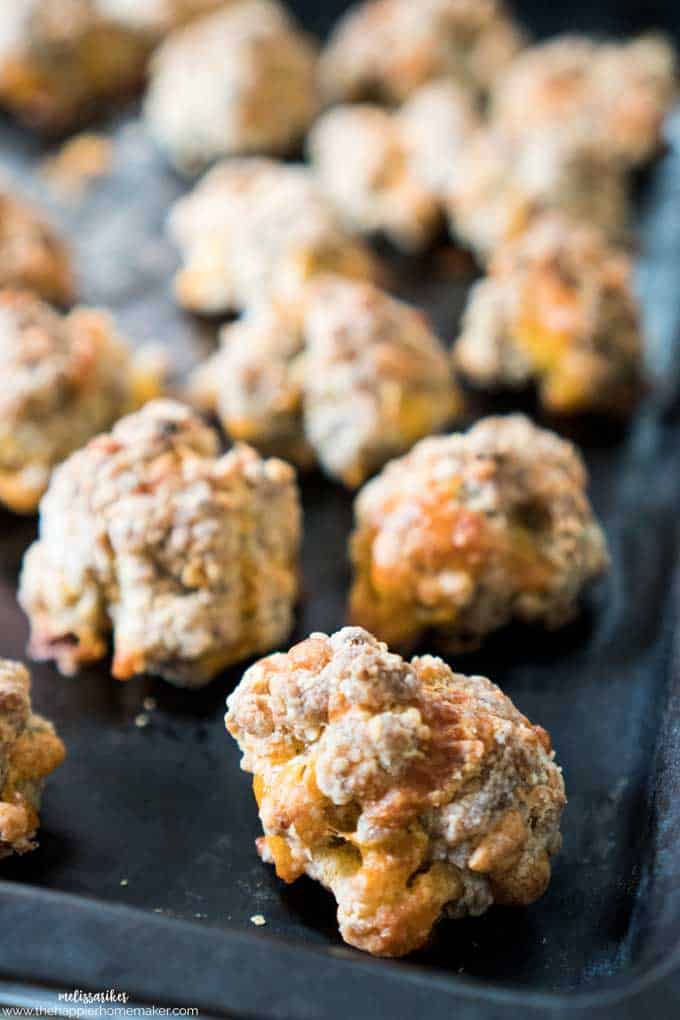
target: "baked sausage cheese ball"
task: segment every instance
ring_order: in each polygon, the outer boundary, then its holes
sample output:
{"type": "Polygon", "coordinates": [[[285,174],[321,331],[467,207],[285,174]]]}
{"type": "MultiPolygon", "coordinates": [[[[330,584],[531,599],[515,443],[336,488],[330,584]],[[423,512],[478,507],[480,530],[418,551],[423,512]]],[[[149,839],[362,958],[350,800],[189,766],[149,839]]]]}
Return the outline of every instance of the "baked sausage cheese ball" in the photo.
{"type": "Polygon", "coordinates": [[[451,175],[466,150],[480,122],[479,112],[468,91],[453,79],[441,78],[432,81],[416,90],[399,109],[396,115],[403,138],[410,170],[419,182],[439,198],[448,193],[451,175]]]}
{"type": "Polygon", "coordinates": [[[596,142],[606,154],[620,161],[623,166],[635,166],[651,158],[662,145],[664,119],[676,98],[677,72],[675,56],[670,43],[661,37],[644,37],[628,42],[603,44],[581,36],[563,36],[524,50],[498,80],[493,98],[493,120],[506,132],[519,136],[567,124],[583,137],[596,142]]]}
{"type": "Polygon", "coordinates": [[[0,502],[17,512],[34,512],[48,483],[52,469],[87,440],[157,392],[161,381],[143,357],[135,357],[117,332],[110,316],[102,311],[81,307],[64,316],[26,291],[1,290],[0,295],[0,370],[4,382],[0,394],[0,502]]]}
{"type": "Polygon", "coordinates": [[[441,80],[421,87],[396,114],[370,103],[340,106],[330,110],[317,121],[309,137],[309,153],[323,189],[335,205],[350,230],[368,234],[381,233],[406,252],[419,252],[432,242],[443,222],[443,208],[441,197],[457,157],[477,123],[478,118],[468,94],[454,81],[441,80]]]}
{"type": "Polygon", "coordinates": [[[45,300],[60,306],[67,306],[73,301],[75,291],[74,276],[68,251],[56,233],[38,211],[15,196],[0,183],[0,288],[11,287],[30,290],[45,300]]]}
{"type": "Polygon", "coordinates": [[[405,252],[416,252],[428,246],[437,232],[441,214],[436,197],[415,177],[409,165],[405,143],[397,116],[380,107],[366,104],[334,107],[316,122],[309,139],[309,152],[321,186],[338,210],[350,230],[365,234],[383,234],[405,252]]]}
{"type": "Polygon", "coordinates": [[[226,433],[234,440],[251,443],[263,454],[279,456],[304,469],[315,463],[315,455],[305,436],[303,415],[305,378],[304,337],[300,326],[267,304],[254,309],[221,329],[219,350],[195,369],[189,380],[188,393],[190,401],[202,411],[218,417],[226,433]]]}
{"type": "Polygon", "coordinates": [[[360,491],[356,501],[351,553],[355,573],[350,606],[351,619],[397,647],[411,647],[428,631],[438,632],[451,650],[477,648],[486,636],[514,619],[557,628],[575,616],[579,594],[587,583],[602,573],[608,565],[606,542],[587,499],[585,466],[574,446],[519,415],[483,419],[466,433],[424,439],[402,458],[392,462],[360,491]]]}
{"type": "Polygon", "coordinates": [[[24,666],[17,662],[0,658],[0,860],[14,853],[21,854],[35,849],[35,836],[39,827],[39,809],[46,777],[62,763],[65,757],[65,749],[52,724],[32,711],[30,696],[30,676],[24,666]]]}
{"type": "Polygon", "coordinates": [[[598,229],[576,224],[560,216],[547,214],[516,240],[499,247],[487,277],[473,288],[463,320],[462,333],[454,348],[455,366],[472,382],[484,388],[521,387],[535,381],[541,402],[548,411],[560,414],[599,412],[622,414],[630,411],[641,390],[642,363],[640,322],[632,285],[632,263],[627,253],[610,245],[598,229]]]}
{"type": "Polygon", "coordinates": [[[29,125],[47,132],[61,132],[69,129],[88,116],[99,104],[135,92],[142,84],[146,62],[154,37],[123,14],[119,17],[113,2],[102,0],[11,0],[0,5],[0,104],[29,125]]]}
{"type": "Polygon", "coordinates": [[[278,460],[263,461],[252,449],[241,445],[219,458],[216,434],[185,407],[172,401],[155,401],[117,423],[112,432],[96,438],[57,469],[41,507],[40,536],[25,556],[18,595],[31,623],[30,653],[37,659],[53,659],[65,675],[102,658],[113,635],[113,675],[123,680],[143,672],[153,673],[180,686],[200,687],[228,664],[271,648],[289,636],[296,597],[300,515],[294,471],[278,460]]]}
{"type": "Polygon", "coordinates": [[[270,308],[258,309],[221,331],[221,349],[195,376],[193,389],[204,408],[217,412],[228,434],[304,465],[316,458],[326,473],[351,487],[359,485],[370,473],[429,433],[441,428],[462,407],[459,395],[454,386],[445,353],[422,313],[371,285],[328,275],[309,286],[294,323],[270,308]]]}
{"type": "Polygon", "coordinates": [[[376,100],[399,103],[425,82],[441,76],[453,77],[474,91],[486,91],[521,46],[521,37],[499,0],[391,0],[367,0],[351,8],[340,20],[322,54],[320,68],[322,87],[326,99],[337,101],[376,100]]]}
{"type": "Polygon", "coordinates": [[[262,158],[244,158],[225,161],[209,171],[192,192],[178,201],[171,211],[168,230],[181,251],[183,265],[175,279],[175,293],[181,305],[195,312],[209,314],[243,309],[274,300],[296,306],[305,283],[321,271],[370,280],[378,275],[377,263],[362,242],[350,237],[329,200],[322,193],[311,170],[303,165],[288,165],[262,158]]]}
{"type": "Polygon", "coordinates": [[[305,873],[331,890],[337,899],[339,930],[347,943],[379,956],[401,956],[423,946],[439,916],[481,915],[492,903],[523,906],[540,897],[550,881],[550,858],[560,847],[559,821],[565,801],[564,785],[546,731],[530,723],[489,679],[455,674],[442,660],[428,655],[406,662],[362,628],[346,628],[330,637],[316,633],[284,654],[273,655],[251,666],[228,701],[226,724],[243,752],[242,768],[251,773],[265,836],[256,841],[262,860],[275,865],[278,877],[289,883],[305,873]]]}
{"type": "Polygon", "coordinates": [[[285,154],[302,136],[317,112],[316,50],[310,39],[291,24],[280,5],[266,0],[240,0],[171,34],[154,55],[145,107],[146,122],[154,138],[179,170],[190,174],[204,169],[209,163],[222,156],[255,153],[285,154]]]}
{"type": "Polygon", "coordinates": [[[515,139],[492,127],[484,127],[471,136],[449,173],[445,204],[452,233],[473,250],[481,262],[485,263],[499,246],[522,233],[537,215],[549,210],[558,210],[579,221],[597,225],[613,238],[624,235],[628,211],[626,183],[620,167],[594,138],[575,137],[569,123],[515,139]]]}
{"type": "Polygon", "coordinates": [[[135,93],[143,85],[149,53],[163,35],[177,24],[229,2],[225,0],[6,0],[0,6],[0,104],[30,126],[49,133],[60,133],[74,128],[103,105],[135,93]]]}

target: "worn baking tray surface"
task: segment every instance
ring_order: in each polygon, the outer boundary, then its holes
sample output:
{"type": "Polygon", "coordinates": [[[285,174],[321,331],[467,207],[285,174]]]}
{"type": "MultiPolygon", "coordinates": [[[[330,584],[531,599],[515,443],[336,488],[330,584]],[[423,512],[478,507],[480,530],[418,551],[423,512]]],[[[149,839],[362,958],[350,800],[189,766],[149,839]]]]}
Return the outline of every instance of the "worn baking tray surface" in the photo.
{"type": "MultiPolygon", "coordinates": [[[[479,653],[454,660],[456,669],[492,676],[527,715],[550,730],[566,779],[570,802],[564,817],[564,845],[547,895],[527,910],[493,909],[480,919],[441,923],[431,946],[400,964],[378,963],[340,946],[332,897],[306,878],[286,888],[256,856],[253,844],[259,828],[249,777],[239,771],[237,748],[223,728],[224,700],[242,673],[234,668],[201,692],[182,692],[151,678],[122,684],[111,679],[106,664],[65,680],[49,665],[33,666],[35,705],[55,721],[69,748],[69,760],[49,782],[38,852],[0,864],[0,916],[0,976],[53,984],[94,981],[106,962],[135,991],[160,1001],[176,987],[176,971],[188,966],[183,1002],[271,1016],[347,1016],[341,997],[366,979],[370,989],[348,1012],[357,1017],[424,990],[432,997],[491,996],[501,1009],[509,985],[524,995],[626,989],[632,977],[667,959],[680,938],[679,864],[676,732],[670,725],[661,737],[674,689],[671,650],[678,617],[672,582],[679,547],[680,427],[678,416],[680,217],[680,158],[671,150],[649,175],[640,199],[643,251],[639,273],[649,340],[651,393],[630,429],[615,435],[592,422],[579,431],[592,479],[591,495],[612,544],[613,570],[586,598],[582,619],[556,635],[512,627],[479,653]],[[165,953],[179,955],[162,982],[154,975],[165,953]],[[310,989],[323,973],[328,981],[313,996],[300,993],[301,974],[310,989]],[[96,901],[52,900],[48,889],[96,901]],[[110,910],[110,903],[142,908],[144,915],[110,910]],[[267,972],[251,981],[254,961],[266,962],[267,972]],[[267,926],[254,930],[249,917],[263,914],[267,926]],[[50,926],[58,924],[59,935],[48,954],[50,926]],[[145,711],[147,697],[155,698],[158,707],[145,711]]],[[[157,339],[168,346],[178,378],[214,344],[214,326],[187,318],[173,306],[168,287],[176,256],[163,237],[166,207],[186,187],[162,166],[135,119],[123,119],[114,129],[113,172],[78,201],[52,205],[78,252],[83,301],[112,307],[122,328],[138,343],[157,339]]],[[[305,516],[304,597],[293,639],[343,625],[349,576],[346,551],[351,521],[351,495],[315,474],[302,479],[305,516]]],[[[421,261],[390,260],[394,290],[426,306],[446,340],[453,338],[472,271],[471,261],[445,247],[421,261]]],[[[14,598],[22,553],[35,535],[35,521],[0,514],[0,655],[23,658],[28,628],[14,598]]],[[[0,128],[0,156],[25,194],[50,202],[36,143],[6,125],[0,128]]]]}

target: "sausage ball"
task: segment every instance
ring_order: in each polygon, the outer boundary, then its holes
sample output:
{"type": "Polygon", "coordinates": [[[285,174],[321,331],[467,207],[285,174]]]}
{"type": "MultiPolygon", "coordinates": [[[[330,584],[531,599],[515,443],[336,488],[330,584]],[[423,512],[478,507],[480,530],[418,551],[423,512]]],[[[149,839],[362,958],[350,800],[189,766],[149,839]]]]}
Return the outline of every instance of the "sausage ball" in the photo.
{"type": "Polygon", "coordinates": [[[425,82],[441,76],[453,77],[475,92],[485,92],[521,46],[522,38],[499,0],[391,0],[366,0],[349,9],[337,25],[322,55],[320,72],[323,92],[328,101],[368,99],[399,103],[425,82]]]}
{"type": "Polygon", "coordinates": [[[142,84],[147,57],[154,38],[145,30],[118,15],[114,9],[106,10],[106,3],[98,0],[11,0],[0,7],[0,104],[30,126],[49,133],[69,130],[88,117],[100,104],[134,93],[142,84]]]}
{"type": "Polygon", "coordinates": [[[191,402],[205,413],[217,416],[227,434],[234,440],[251,443],[263,454],[280,456],[301,468],[311,467],[317,458],[305,435],[303,412],[306,369],[305,338],[300,327],[270,306],[260,306],[221,329],[219,350],[196,368],[189,379],[188,394],[191,402]]]}
{"type": "Polygon", "coordinates": [[[240,0],[171,34],[154,55],[144,115],[152,135],[180,172],[199,172],[215,159],[227,155],[255,153],[285,154],[299,141],[317,112],[316,51],[310,39],[290,23],[280,6],[267,0],[240,0]]]}
{"type": "Polygon", "coordinates": [[[106,312],[80,307],[64,316],[27,292],[0,290],[0,369],[4,381],[0,396],[0,502],[17,512],[33,512],[47,486],[53,468],[94,435],[157,392],[161,381],[142,357],[134,357],[106,312]]]}
{"type": "Polygon", "coordinates": [[[444,190],[456,159],[477,123],[477,116],[467,93],[453,81],[441,80],[419,89],[397,114],[370,104],[339,106],[329,111],[317,121],[310,135],[309,152],[323,189],[335,205],[350,230],[368,234],[381,233],[406,252],[416,252],[425,248],[433,241],[443,221],[443,207],[440,193],[444,190]]]}
{"type": "Polygon", "coordinates": [[[267,159],[245,158],[226,161],[211,170],[190,194],[180,199],[171,210],[168,229],[181,251],[183,266],[175,278],[175,292],[181,306],[204,315],[243,309],[273,300],[296,306],[304,283],[321,271],[368,279],[378,276],[377,263],[364,245],[348,235],[330,201],[323,195],[310,168],[300,165],[288,165],[267,159]]]}
{"type": "Polygon", "coordinates": [[[613,238],[624,235],[628,211],[626,182],[619,165],[595,141],[574,137],[570,128],[556,128],[514,139],[492,128],[484,127],[474,134],[454,164],[448,179],[446,206],[452,233],[473,250],[481,262],[485,263],[504,242],[521,234],[536,216],[547,210],[559,210],[577,220],[597,225],[613,238]]]}
{"type": "Polygon", "coordinates": [[[67,306],[73,301],[75,288],[70,257],[65,245],[38,211],[12,194],[0,180],[0,288],[13,287],[32,291],[45,300],[60,306],[67,306]]]}
{"type": "Polygon", "coordinates": [[[57,469],[41,506],[40,536],[25,556],[18,595],[31,623],[30,653],[37,659],[53,659],[62,673],[69,675],[104,656],[113,635],[113,675],[122,680],[146,671],[181,686],[200,687],[228,664],[273,647],[289,635],[297,592],[297,568],[300,516],[294,471],[278,460],[263,461],[252,449],[241,445],[219,458],[216,434],[185,407],[172,401],[155,401],[117,423],[112,432],[96,438],[57,469]]]}
{"type": "Polygon", "coordinates": [[[439,917],[479,916],[494,903],[522,906],[542,896],[550,880],[550,858],[560,847],[559,821],[565,802],[564,784],[545,729],[531,724],[489,679],[453,673],[443,660],[428,655],[405,661],[365,630],[345,627],[331,637],[316,633],[284,654],[275,654],[251,666],[228,701],[227,728],[243,750],[242,769],[252,773],[264,834],[256,843],[261,859],[275,865],[278,877],[289,883],[305,873],[332,891],[338,903],[338,924],[347,943],[378,956],[402,956],[423,946],[439,917]]]}
{"type": "Polygon", "coordinates": [[[5,0],[0,6],[0,105],[30,126],[47,133],[60,133],[73,129],[104,105],[131,96],[143,85],[150,51],[167,31],[190,18],[225,4],[229,0],[5,0]]]}
{"type": "Polygon", "coordinates": [[[414,175],[409,165],[406,147],[397,116],[378,106],[364,105],[350,105],[333,108],[317,121],[310,135],[309,151],[322,188],[335,205],[350,230],[365,234],[382,234],[406,252],[416,252],[428,246],[437,232],[440,221],[440,209],[436,198],[414,175]]]}
{"type": "Polygon", "coordinates": [[[505,132],[518,136],[566,124],[626,167],[639,165],[652,157],[662,145],[664,119],[675,99],[677,88],[676,58],[670,43],[662,37],[645,37],[622,43],[600,43],[580,36],[564,36],[527,49],[517,57],[497,82],[493,98],[493,119],[505,132]]]}
{"type": "Polygon", "coordinates": [[[205,408],[218,413],[227,432],[262,449],[285,456],[303,467],[316,458],[328,475],[353,488],[394,455],[407,449],[417,440],[443,426],[462,407],[452,380],[445,353],[422,313],[369,284],[328,276],[309,287],[295,324],[270,309],[259,309],[221,331],[221,349],[194,377],[193,392],[205,408]]]}
{"type": "Polygon", "coordinates": [[[477,648],[486,636],[514,619],[557,628],[575,616],[580,590],[608,566],[607,544],[586,496],[586,470],[575,446],[535,426],[522,415],[485,418],[466,433],[424,439],[406,456],[394,461],[360,491],[355,504],[355,529],[350,546],[355,574],[350,603],[351,621],[371,629],[381,638],[402,647],[413,646],[427,631],[437,632],[449,649],[462,650],[477,648]]]}
{"type": "Polygon", "coordinates": [[[480,123],[480,116],[467,91],[458,83],[451,79],[441,78],[430,82],[414,92],[400,108],[397,115],[411,171],[421,184],[429,189],[439,200],[448,193],[452,174],[467,148],[480,123]]]}
{"type": "Polygon", "coordinates": [[[46,777],[64,761],[66,751],[51,723],[32,711],[30,695],[30,676],[24,666],[17,662],[0,659],[0,859],[15,854],[22,854],[36,848],[35,837],[40,823],[38,814],[46,777]]]}
{"type": "Polygon", "coordinates": [[[547,214],[516,240],[499,247],[488,276],[473,288],[463,320],[462,332],[454,348],[454,364],[471,382],[486,388],[517,388],[536,382],[540,401],[547,410],[558,414],[597,412],[624,414],[631,410],[641,390],[642,364],[640,319],[632,285],[632,263],[626,252],[611,246],[597,228],[575,224],[560,216],[547,214]]]}

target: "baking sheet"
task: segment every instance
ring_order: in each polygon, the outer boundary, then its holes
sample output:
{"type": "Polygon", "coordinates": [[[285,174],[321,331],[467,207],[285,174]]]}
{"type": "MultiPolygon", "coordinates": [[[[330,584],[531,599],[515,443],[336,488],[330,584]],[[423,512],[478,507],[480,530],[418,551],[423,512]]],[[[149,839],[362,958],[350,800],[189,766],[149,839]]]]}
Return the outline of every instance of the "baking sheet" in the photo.
{"type": "MultiPolygon", "coordinates": [[[[306,878],[286,888],[255,855],[253,843],[259,829],[249,778],[238,769],[238,751],[223,729],[224,701],[243,671],[231,669],[202,692],[182,692],[147,677],[123,685],[109,678],[106,664],[65,680],[50,665],[33,666],[35,707],[54,719],[69,748],[69,760],[48,785],[38,852],[0,864],[0,879],[14,883],[12,896],[0,886],[0,914],[31,902],[34,918],[58,909],[45,892],[57,891],[97,902],[65,901],[64,914],[84,932],[97,917],[117,928],[105,905],[140,907],[159,938],[198,947],[237,945],[254,960],[269,960],[272,974],[291,958],[307,975],[340,958],[368,970],[378,998],[398,973],[459,994],[467,986],[502,997],[510,985],[525,994],[601,992],[668,959],[679,939],[677,757],[668,706],[677,605],[672,581],[678,558],[680,477],[680,158],[673,148],[673,124],[669,152],[640,182],[638,209],[641,244],[638,277],[648,340],[650,393],[629,429],[618,432],[591,421],[575,430],[591,472],[591,497],[606,529],[613,554],[613,570],[585,599],[582,618],[555,636],[514,626],[493,639],[482,652],[454,659],[455,669],[489,675],[511,696],[521,710],[550,730],[566,779],[570,802],[563,819],[564,843],[548,893],[528,910],[493,909],[482,918],[441,923],[431,946],[400,964],[386,964],[341,947],[332,897],[306,878]],[[188,921],[195,941],[184,925],[154,927],[165,919],[188,921]],[[250,917],[262,913],[267,925],[254,930],[250,917]],[[151,696],[158,707],[146,712],[143,701],[151,696]]],[[[75,202],[55,200],[40,171],[44,154],[36,142],[7,124],[0,125],[0,159],[24,194],[47,203],[77,250],[83,302],[111,306],[123,331],[137,343],[160,340],[171,353],[176,383],[214,344],[215,325],[185,317],[170,300],[169,279],[177,259],[162,230],[168,204],[186,188],[160,161],[133,115],[110,126],[114,147],[113,173],[75,202]]],[[[304,595],[292,641],[314,630],[333,631],[343,624],[349,575],[345,547],[351,524],[351,495],[314,473],[302,479],[305,516],[304,595]]],[[[425,306],[446,341],[454,339],[464,296],[475,273],[471,261],[445,244],[422,260],[389,259],[394,292],[425,306]]],[[[0,655],[23,658],[28,628],[14,598],[22,553],[35,535],[35,521],[0,513],[0,655]]],[[[72,934],[70,943],[57,943],[56,974],[93,973],[95,946],[72,934]]],[[[272,997],[271,1016],[331,1015],[333,1004],[290,997],[295,981],[272,997]]],[[[0,976],[46,981],[46,972],[20,964],[8,946],[0,958],[0,976]]],[[[245,989],[230,970],[225,971],[224,1002],[237,986],[244,1005],[263,990],[245,989]]],[[[515,407],[515,402],[477,400],[474,413],[515,407]]]]}

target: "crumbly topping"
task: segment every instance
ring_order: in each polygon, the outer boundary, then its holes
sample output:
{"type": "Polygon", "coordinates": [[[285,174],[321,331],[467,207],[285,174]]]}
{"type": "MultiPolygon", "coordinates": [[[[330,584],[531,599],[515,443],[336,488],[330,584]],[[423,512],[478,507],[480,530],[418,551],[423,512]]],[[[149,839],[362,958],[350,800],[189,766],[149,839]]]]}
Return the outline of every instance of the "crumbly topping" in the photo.
{"type": "Polygon", "coordinates": [[[482,914],[493,902],[523,905],[541,896],[550,878],[549,859],[560,847],[559,820],[565,801],[563,782],[546,731],[532,725],[488,679],[455,674],[441,659],[426,656],[406,662],[361,628],[346,628],[331,636],[315,634],[286,653],[265,658],[250,668],[228,701],[227,726],[243,751],[242,768],[252,773],[265,836],[257,842],[262,859],[275,865],[278,876],[289,883],[305,872],[332,890],[337,900],[340,931],[346,942],[377,955],[399,957],[423,945],[440,915],[482,914]]]}
{"type": "Polygon", "coordinates": [[[322,85],[327,99],[350,101],[377,98],[391,102],[401,102],[421,85],[439,76],[450,76],[474,90],[485,91],[521,45],[521,37],[499,0],[420,0],[416,5],[410,0],[366,0],[350,8],[338,23],[322,55],[321,66],[322,85]]]}
{"type": "Polygon", "coordinates": [[[0,659],[0,859],[14,853],[22,854],[35,848],[34,840],[39,824],[38,812],[45,778],[61,764],[65,756],[64,744],[56,735],[51,723],[32,712],[30,698],[30,677],[24,666],[16,662],[0,659]]]}
{"type": "Polygon", "coordinates": [[[119,421],[111,433],[96,438],[57,469],[41,506],[40,538],[26,553],[20,584],[20,600],[31,621],[31,653],[38,659],[53,659],[66,675],[105,655],[111,631],[114,645],[113,674],[122,680],[147,671],[184,686],[201,686],[228,664],[274,646],[289,634],[297,592],[297,559],[300,531],[300,515],[294,471],[280,460],[263,460],[251,449],[242,445],[218,458],[217,435],[180,403],[157,400],[119,421]]]}
{"type": "Polygon", "coordinates": [[[473,290],[454,352],[455,364],[469,379],[485,387],[521,386],[536,379],[543,404],[556,413],[579,413],[587,411],[629,412],[641,388],[641,336],[637,303],[633,292],[631,260],[625,251],[611,246],[599,229],[575,224],[562,216],[546,214],[516,240],[500,246],[490,266],[490,275],[473,290]]]}
{"type": "Polygon", "coordinates": [[[468,143],[452,166],[445,191],[445,202],[452,232],[473,249],[482,262],[486,261],[501,244],[518,236],[545,210],[560,210],[578,222],[598,225],[611,237],[621,236],[625,228],[627,215],[627,189],[620,165],[607,151],[597,136],[584,136],[569,123],[558,122],[540,131],[526,132],[520,137],[513,137],[502,130],[502,124],[483,127],[468,137],[468,143]]]}
{"type": "Polygon", "coordinates": [[[143,82],[147,58],[156,36],[107,13],[96,0],[13,0],[0,6],[0,104],[31,126],[50,133],[59,133],[70,129],[89,116],[98,105],[137,90],[143,82]]]}
{"type": "Polygon", "coordinates": [[[305,368],[303,330],[271,306],[263,306],[245,314],[235,322],[225,325],[220,332],[220,349],[195,369],[190,380],[189,392],[193,402],[209,413],[217,413],[226,431],[233,439],[252,443],[262,452],[279,455],[301,467],[309,466],[316,458],[305,437],[303,417],[305,368]]]}
{"type": "Polygon", "coordinates": [[[18,512],[34,511],[46,487],[53,467],[102,429],[110,426],[120,415],[132,409],[142,397],[157,390],[160,381],[154,372],[138,364],[107,313],[81,307],[63,316],[27,292],[0,290],[0,366],[4,382],[0,398],[0,500],[18,512]]]}
{"type": "Polygon", "coordinates": [[[103,104],[132,95],[143,86],[149,55],[165,33],[191,19],[227,5],[228,0],[8,0],[0,5],[0,104],[31,126],[46,132],[60,134],[88,119],[103,104]]]}
{"type": "Polygon", "coordinates": [[[316,51],[311,39],[292,25],[281,6],[268,0],[240,0],[171,34],[153,56],[149,89],[145,105],[145,118],[153,136],[175,165],[184,172],[195,173],[220,156],[253,153],[286,153],[301,137],[317,112],[316,77],[316,51]]]}
{"type": "Polygon", "coordinates": [[[665,38],[652,36],[621,43],[600,43],[584,37],[566,35],[526,49],[518,55],[498,81],[493,100],[493,119],[504,131],[520,136],[569,123],[571,131],[584,139],[595,140],[602,150],[625,166],[636,165],[650,158],[660,148],[664,119],[675,98],[677,87],[677,68],[673,49],[665,38]]]}
{"type": "Polygon", "coordinates": [[[332,205],[322,193],[310,169],[301,165],[287,165],[264,159],[246,158],[226,161],[212,169],[189,195],[176,202],[169,219],[170,232],[181,251],[184,265],[175,279],[175,290],[180,303],[191,310],[208,313],[247,308],[275,300],[295,307],[301,298],[301,287],[319,272],[335,272],[345,276],[370,279],[377,275],[376,262],[361,242],[351,239],[343,228],[332,205]]]}
{"type": "Polygon", "coordinates": [[[390,642],[408,647],[429,630],[440,631],[451,648],[477,647],[486,635],[514,619],[539,622],[549,627],[561,626],[575,614],[581,589],[608,566],[605,538],[594,517],[585,492],[586,476],[583,462],[573,445],[535,426],[522,415],[484,419],[466,433],[424,439],[406,456],[389,464],[379,476],[364,487],[356,498],[356,526],[351,545],[355,576],[351,597],[351,618],[390,642]]]}
{"type": "Polygon", "coordinates": [[[222,348],[194,377],[194,391],[204,405],[218,412],[228,433],[306,466],[315,457],[327,473],[354,487],[392,456],[410,447],[416,440],[444,425],[461,407],[460,397],[452,382],[443,349],[421,312],[366,284],[327,275],[308,287],[296,321],[267,307],[222,330],[222,348]]]}
{"type": "Polygon", "coordinates": [[[304,322],[306,346],[304,388],[304,431],[326,472],[355,487],[392,456],[408,448],[420,438],[444,426],[461,408],[461,399],[445,367],[442,348],[422,311],[395,299],[370,285],[327,276],[311,289],[304,322]]]}
{"type": "Polygon", "coordinates": [[[309,137],[309,152],[324,190],[334,203],[349,228],[360,233],[383,233],[405,251],[419,251],[431,242],[441,225],[443,209],[441,199],[458,156],[478,120],[472,102],[465,89],[445,78],[421,87],[396,114],[375,105],[361,104],[334,107],[317,121],[309,137]]]}

